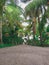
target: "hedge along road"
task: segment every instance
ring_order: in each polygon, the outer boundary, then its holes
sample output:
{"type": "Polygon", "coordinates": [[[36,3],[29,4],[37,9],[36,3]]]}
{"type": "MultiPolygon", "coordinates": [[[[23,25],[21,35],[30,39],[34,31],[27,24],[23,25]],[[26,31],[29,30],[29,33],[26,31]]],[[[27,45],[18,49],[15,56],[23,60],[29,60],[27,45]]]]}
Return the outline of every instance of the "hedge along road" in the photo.
{"type": "Polygon", "coordinates": [[[5,48],[0,49],[0,65],[49,65],[49,48],[47,47],[48,48],[43,47],[45,48],[41,47],[37,47],[25,45],[21,45],[17,46],[5,48]]]}

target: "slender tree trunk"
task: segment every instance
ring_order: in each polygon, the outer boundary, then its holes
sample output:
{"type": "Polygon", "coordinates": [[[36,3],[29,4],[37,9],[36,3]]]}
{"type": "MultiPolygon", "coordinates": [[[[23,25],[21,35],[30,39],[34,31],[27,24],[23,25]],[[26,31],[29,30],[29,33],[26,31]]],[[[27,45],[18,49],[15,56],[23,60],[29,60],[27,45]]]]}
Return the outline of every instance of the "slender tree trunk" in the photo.
{"type": "Polygon", "coordinates": [[[43,45],[42,40],[42,33],[40,33],[40,39],[41,47],[43,45]]]}
{"type": "Polygon", "coordinates": [[[33,21],[32,19],[33,23],[33,44],[37,43],[35,41],[36,29],[36,17],[33,17],[33,21]]]}
{"type": "Polygon", "coordinates": [[[36,28],[36,18],[34,16],[33,21],[33,37],[35,40],[36,28]]]}
{"type": "MultiPolygon", "coordinates": [[[[40,43],[42,47],[42,32],[39,31],[40,39],[40,43]]],[[[38,25],[40,25],[40,18],[38,16],[38,25]]]]}
{"type": "Polygon", "coordinates": [[[3,0],[1,0],[0,3],[0,43],[2,43],[2,27],[3,15],[3,11],[4,5],[6,1],[6,0],[1,1],[3,0]]]}
{"type": "Polygon", "coordinates": [[[0,16],[0,43],[2,43],[2,16],[0,16]]]}

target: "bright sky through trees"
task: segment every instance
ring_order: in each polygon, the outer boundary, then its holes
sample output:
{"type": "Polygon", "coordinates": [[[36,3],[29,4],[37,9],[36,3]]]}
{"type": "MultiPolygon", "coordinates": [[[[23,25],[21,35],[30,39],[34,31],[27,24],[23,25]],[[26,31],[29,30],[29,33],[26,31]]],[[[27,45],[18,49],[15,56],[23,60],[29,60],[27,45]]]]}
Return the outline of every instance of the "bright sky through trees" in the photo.
{"type": "MultiPolygon", "coordinates": [[[[18,4],[24,11],[25,7],[32,1],[29,1],[26,3],[21,2],[21,0],[19,0],[19,4],[18,4]]],[[[27,22],[23,22],[22,25],[24,26],[28,26],[28,23],[27,22]]],[[[20,16],[23,17],[23,15],[20,16]]]]}

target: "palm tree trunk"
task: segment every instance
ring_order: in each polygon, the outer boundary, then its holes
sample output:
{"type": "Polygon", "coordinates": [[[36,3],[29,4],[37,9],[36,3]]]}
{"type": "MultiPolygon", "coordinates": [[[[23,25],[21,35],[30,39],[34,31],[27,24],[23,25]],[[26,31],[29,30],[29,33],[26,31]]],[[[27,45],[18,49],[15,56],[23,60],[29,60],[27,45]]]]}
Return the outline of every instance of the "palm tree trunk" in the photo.
{"type": "Polygon", "coordinates": [[[34,16],[33,21],[33,39],[35,39],[36,29],[36,18],[34,16]]]}
{"type": "Polygon", "coordinates": [[[33,44],[37,43],[35,41],[36,29],[36,17],[33,17],[32,22],[33,20],[33,44]]]}

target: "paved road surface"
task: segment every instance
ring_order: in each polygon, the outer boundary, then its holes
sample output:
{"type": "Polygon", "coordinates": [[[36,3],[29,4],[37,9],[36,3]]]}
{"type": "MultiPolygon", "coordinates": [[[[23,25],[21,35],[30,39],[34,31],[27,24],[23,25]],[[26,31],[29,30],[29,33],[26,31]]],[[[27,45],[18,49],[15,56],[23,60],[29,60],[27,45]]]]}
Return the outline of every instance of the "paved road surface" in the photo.
{"type": "Polygon", "coordinates": [[[32,46],[24,45],[21,45],[17,46],[11,47],[0,49],[0,65],[49,65],[49,48],[36,47],[32,46]]]}

